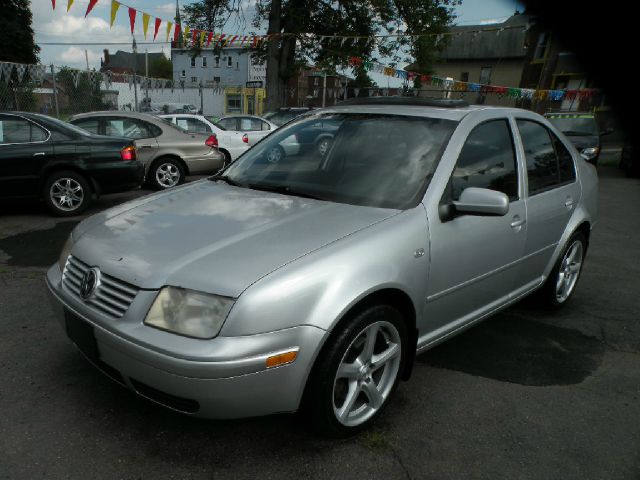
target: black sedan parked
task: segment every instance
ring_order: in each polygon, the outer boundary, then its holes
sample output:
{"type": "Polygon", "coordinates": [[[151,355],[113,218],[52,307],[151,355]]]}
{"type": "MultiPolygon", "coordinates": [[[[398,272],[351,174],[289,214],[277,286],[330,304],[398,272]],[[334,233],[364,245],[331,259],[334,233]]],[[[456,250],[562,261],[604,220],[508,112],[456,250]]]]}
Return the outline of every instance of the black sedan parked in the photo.
{"type": "Polygon", "coordinates": [[[143,181],[144,171],[142,164],[136,160],[136,151],[131,139],[94,135],[70,124],[41,114],[16,112],[0,112],[0,198],[42,198],[53,213],[60,216],[77,215],[87,208],[93,195],[120,192],[139,187],[143,181]]]}

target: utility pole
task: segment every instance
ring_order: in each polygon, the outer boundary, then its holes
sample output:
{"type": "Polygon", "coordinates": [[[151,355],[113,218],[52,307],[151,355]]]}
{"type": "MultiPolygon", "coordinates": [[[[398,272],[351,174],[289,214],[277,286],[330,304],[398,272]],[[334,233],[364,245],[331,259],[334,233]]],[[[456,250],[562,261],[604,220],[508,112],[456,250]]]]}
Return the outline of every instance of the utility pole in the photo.
{"type": "Polygon", "coordinates": [[[134,57],[134,70],[133,74],[134,92],[134,111],[138,112],[138,105],[137,82],[137,45],[134,36],[132,45],[134,57]]]}
{"type": "Polygon", "coordinates": [[[323,84],[322,103],[322,107],[325,107],[326,89],[326,80],[327,74],[326,76],[326,71],[327,70],[323,71],[323,84]]]}
{"type": "Polygon", "coordinates": [[[59,109],[57,92],[56,77],[55,68],[53,64],[51,64],[52,82],[54,98],[55,106],[55,113],[57,118],[59,118],[59,109]]]}
{"type": "Polygon", "coordinates": [[[85,51],[85,55],[86,65],[86,69],[88,72],[90,68],[89,67],[88,52],[86,48],[85,51]]]}
{"type": "Polygon", "coordinates": [[[149,83],[148,62],[148,49],[145,49],[145,88],[146,86],[145,102],[149,102],[149,83]]]}

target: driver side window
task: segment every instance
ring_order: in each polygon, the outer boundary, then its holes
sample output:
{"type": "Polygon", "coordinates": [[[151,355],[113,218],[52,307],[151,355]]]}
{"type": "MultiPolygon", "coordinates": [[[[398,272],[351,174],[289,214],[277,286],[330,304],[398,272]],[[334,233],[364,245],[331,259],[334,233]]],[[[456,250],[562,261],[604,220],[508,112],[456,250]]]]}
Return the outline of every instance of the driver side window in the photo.
{"type": "Polygon", "coordinates": [[[487,188],[505,193],[511,201],[518,200],[518,179],[516,158],[510,126],[506,119],[487,121],[481,124],[471,131],[461,151],[451,179],[452,199],[459,200],[461,194],[464,189],[470,187],[487,188]]]}

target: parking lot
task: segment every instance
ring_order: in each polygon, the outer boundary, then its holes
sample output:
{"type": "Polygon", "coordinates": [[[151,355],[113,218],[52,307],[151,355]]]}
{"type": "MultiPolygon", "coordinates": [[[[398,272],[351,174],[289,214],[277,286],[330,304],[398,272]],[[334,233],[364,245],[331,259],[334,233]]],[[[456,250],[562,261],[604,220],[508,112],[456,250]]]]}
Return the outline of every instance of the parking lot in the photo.
{"type": "MultiPolygon", "coordinates": [[[[585,267],[573,300],[563,311],[542,311],[529,302],[523,302],[419,357],[411,380],[403,383],[376,427],[356,437],[340,441],[321,439],[308,432],[295,414],[233,421],[206,421],[177,414],[143,400],[110,380],[89,364],[64,335],[50,310],[43,276],[78,219],[54,219],[38,203],[3,205],[0,217],[0,366],[3,380],[0,395],[0,478],[279,478],[438,479],[487,478],[639,479],[640,467],[640,180],[623,177],[614,166],[601,167],[599,219],[592,237],[585,267]]],[[[99,199],[88,214],[146,193],[138,191],[99,199]]]]}

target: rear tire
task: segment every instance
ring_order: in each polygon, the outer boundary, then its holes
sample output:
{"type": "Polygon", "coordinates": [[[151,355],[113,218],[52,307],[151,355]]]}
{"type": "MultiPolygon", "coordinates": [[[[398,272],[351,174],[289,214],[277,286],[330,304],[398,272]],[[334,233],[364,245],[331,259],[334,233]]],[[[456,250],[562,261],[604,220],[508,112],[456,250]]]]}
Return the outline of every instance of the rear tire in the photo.
{"type": "Polygon", "coordinates": [[[361,312],[330,336],[317,359],[307,384],[302,409],[315,429],[323,435],[331,437],[345,437],[353,435],[366,428],[381,414],[398,385],[407,357],[408,346],[406,328],[402,315],[397,309],[388,305],[374,305],[361,312]]]}
{"type": "Polygon", "coordinates": [[[150,167],[148,175],[149,182],[153,189],[158,190],[165,190],[183,184],[185,179],[185,174],[182,166],[178,160],[171,158],[162,158],[155,161],[150,167]]]}
{"type": "Polygon", "coordinates": [[[536,294],[537,298],[544,307],[555,309],[562,307],[571,299],[577,285],[584,261],[587,245],[586,237],[580,232],[575,232],[569,239],[564,248],[545,283],[536,294]]]}
{"type": "Polygon", "coordinates": [[[45,182],[43,192],[43,196],[45,203],[50,211],[55,215],[65,217],[78,215],[85,211],[91,201],[92,192],[88,181],[81,175],[73,171],[59,171],[50,175],[45,182]]]}

